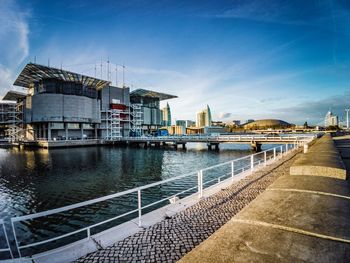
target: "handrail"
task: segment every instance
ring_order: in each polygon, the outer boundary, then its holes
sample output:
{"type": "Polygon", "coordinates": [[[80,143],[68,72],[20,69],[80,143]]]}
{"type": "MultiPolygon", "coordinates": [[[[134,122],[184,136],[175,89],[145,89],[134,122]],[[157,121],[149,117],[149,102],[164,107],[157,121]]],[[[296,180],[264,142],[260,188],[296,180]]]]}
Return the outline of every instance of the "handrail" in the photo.
{"type": "Polygon", "coordinates": [[[0,219],[0,225],[2,226],[2,230],[3,230],[6,242],[7,248],[0,248],[0,252],[9,252],[12,259],[14,258],[13,255],[9,242],[8,236],[6,230],[5,226],[4,221],[3,219],[0,219]]]}
{"type": "Polygon", "coordinates": [[[297,140],[309,140],[310,138],[314,138],[314,136],[264,136],[258,135],[260,136],[250,135],[235,135],[225,136],[195,135],[177,135],[173,136],[167,136],[149,137],[145,136],[135,137],[123,137],[119,140],[128,141],[153,141],[176,140],[187,141],[185,140],[204,141],[240,141],[244,140],[249,141],[259,140],[275,142],[282,141],[287,141],[289,142],[297,140]]]}
{"type": "MultiPolygon", "coordinates": [[[[308,140],[293,141],[290,148],[286,143],[286,147],[280,146],[276,147],[257,153],[239,158],[226,162],[204,168],[198,171],[188,173],[157,182],[138,187],[113,194],[74,204],[50,210],[27,215],[14,217],[10,219],[17,249],[19,255],[21,258],[21,249],[23,249],[40,245],[57,240],[85,231],[87,231],[87,237],[90,238],[90,229],[122,217],[138,212],[139,227],[142,225],[142,210],[163,202],[171,198],[176,197],[190,191],[197,189],[197,193],[199,198],[203,197],[203,192],[206,188],[204,186],[217,180],[218,182],[210,186],[210,187],[222,182],[221,179],[230,175],[232,179],[236,176],[249,170],[252,172],[258,167],[262,165],[266,166],[268,162],[273,161],[278,157],[283,155],[287,152],[295,149],[313,139],[310,136],[308,140]],[[137,204],[138,204],[137,208],[119,215],[94,224],[86,226],[65,234],[47,239],[27,244],[20,245],[17,239],[16,230],[14,224],[21,221],[31,220],[36,218],[43,217],[79,208],[100,202],[109,200],[113,198],[124,196],[133,193],[137,193],[138,199],[137,204]],[[196,175],[198,183],[194,187],[191,183],[189,189],[183,189],[180,191],[167,197],[163,197],[159,200],[153,202],[142,206],[142,198],[141,194],[143,190],[184,178],[189,178],[196,175]],[[223,166],[230,169],[229,174],[226,170],[225,174],[220,174],[214,178],[206,181],[202,178],[205,177],[205,172],[223,166]],[[236,167],[235,163],[242,163],[243,160],[250,162],[243,167],[236,167]],[[256,161],[257,155],[261,155],[260,159],[256,161]],[[272,152],[268,157],[267,152],[272,152]]],[[[1,218],[0,222],[5,230],[4,224],[1,218]]],[[[12,257],[13,255],[9,245],[9,249],[12,257]]],[[[214,170],[216,174],[218,172],[214,170]]]]}
{"type": "Polygon", "coordinates": [[[23,216],[20,216],[11,218],[11,221],[15,222],[27,220],[50,215],[78,208],[96,203],[104,201],[125,195],[131,194],[132,193],[159,185],[179,179],[190,176],[191,175],[195,175],[195,172],[191,172],[186,174],[174,177],[168,179],[153,183],[138,187],[127,190],[113,194],[93,199],[75,204],[70,205],[50,210],[36,213],[23,216]]]}

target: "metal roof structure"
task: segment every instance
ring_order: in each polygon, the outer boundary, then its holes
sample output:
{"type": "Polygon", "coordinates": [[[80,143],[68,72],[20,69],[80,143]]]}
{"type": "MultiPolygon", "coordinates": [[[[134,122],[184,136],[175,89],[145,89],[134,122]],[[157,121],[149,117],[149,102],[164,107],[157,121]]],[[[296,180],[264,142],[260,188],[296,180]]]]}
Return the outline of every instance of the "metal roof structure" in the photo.
{"type": "Polygon", "coordinates": [[[96,89],[100,89],[105,86],[110,84],[110,81],[107,81],[95,78],[64,70],[32,63],[28,63],[17,78],[13,85],[25,87],[28,88],[31,83],[37,82],[43,79],[57,79],[59,80],[80,83],[86,86],[96,87],[96,89]]]}
{"type": "Polygon", "coordinates": [[[13,91],[8,91],[5,96],[4,96],[2,100],[15,101],[19,100],[17,99],[22,99],[26,97],[26,94],[21,92],[15,91],[11,90],[13,91]]]}
{"type": "Polygon", "coordinates": [[[160,100],[166,100],[170,99],[177,98],[177,96],[163,93],[158,92],[149,90],[142,89],[138,89],[133,91],[130,93],[131,98],[132,96],[139,97],[157,98],[160,100]]]}

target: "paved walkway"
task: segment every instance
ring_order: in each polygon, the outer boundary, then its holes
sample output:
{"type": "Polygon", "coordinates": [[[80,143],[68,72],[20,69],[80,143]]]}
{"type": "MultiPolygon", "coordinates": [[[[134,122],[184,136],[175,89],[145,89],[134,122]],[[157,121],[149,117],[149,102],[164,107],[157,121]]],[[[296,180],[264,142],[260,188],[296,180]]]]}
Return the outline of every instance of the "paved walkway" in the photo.
{"type": "Polygon", "coordinates": [[[260,170],[214,195],[205,199],[170,218],[166,219],[123,240],[118,242],[112,246],[102,249],[87,255],[74,262],[174,262],[178,260],[200,243],[206,239],[227,222],[243,208],[253,200],[279,177],[289,173],[289,167],[293,161],[291,154],[269,166],[260,170]]]}

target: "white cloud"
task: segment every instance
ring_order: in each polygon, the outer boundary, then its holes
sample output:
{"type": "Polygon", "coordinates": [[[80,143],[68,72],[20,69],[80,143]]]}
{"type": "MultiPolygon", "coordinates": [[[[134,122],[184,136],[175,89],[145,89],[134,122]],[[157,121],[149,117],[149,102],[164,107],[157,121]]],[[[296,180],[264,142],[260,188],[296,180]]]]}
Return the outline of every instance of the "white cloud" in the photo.
{"type": "Polygon", "coordinates": [[[222,112],[221,111],[218,115],[219,118],[222,119],[226,119],[231,117],[232,115],[232,113],[222,112]]]}
{"type": "Polygon", "coordinates": [[[12,87],[12,84],[15,79],[18,67],[27,57],[29,53],[29,42],[28,38],[29,32],[29,28],[27,20],[29,16],[29,12],[24,12],[20,9],[15,0],[3,0],[0,6],[0,55],[1,59],[0,64],[0,95],[4,95],[7,90],[12,87]]]}

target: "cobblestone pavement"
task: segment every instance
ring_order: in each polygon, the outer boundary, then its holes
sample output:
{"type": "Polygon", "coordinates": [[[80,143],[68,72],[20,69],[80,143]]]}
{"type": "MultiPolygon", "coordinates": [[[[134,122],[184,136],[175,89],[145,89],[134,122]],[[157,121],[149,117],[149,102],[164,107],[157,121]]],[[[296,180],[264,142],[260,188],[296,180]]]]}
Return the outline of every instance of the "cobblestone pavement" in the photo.
{"type": "Polygon", "coordinates": [[[288,155],[265,168],[250,175],[236,183],[207,198],[203,199],[198,203],[171,217],[166,219],[108,247],[89,254],[74,262],[159,262],[174,262],[178,260],[200,243],[206,239],[223,225],[267,188],[272,182],[282,175],[289,173],[289,168],[294,159],[292,155],[288,155]]]}

